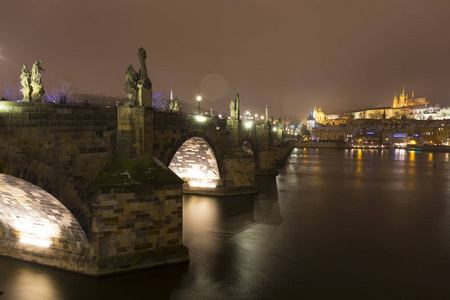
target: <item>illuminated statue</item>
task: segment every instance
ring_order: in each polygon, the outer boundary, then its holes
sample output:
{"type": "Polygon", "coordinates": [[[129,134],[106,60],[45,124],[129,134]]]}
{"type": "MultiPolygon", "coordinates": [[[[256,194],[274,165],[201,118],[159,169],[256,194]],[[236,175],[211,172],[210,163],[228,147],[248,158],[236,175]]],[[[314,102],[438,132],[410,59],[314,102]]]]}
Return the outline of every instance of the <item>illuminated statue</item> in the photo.
{"type": "Polygon", "coordinates": [[[27,65],[23,65],[22,72],[20,76],[20,83],[22,87],[21,91],[23,95],[23,100],[26,102],[30,102],[31,95],[32,89],[30,85],[31,81],[31,77],[30,73],[27,69],[27,65]]]}
{"type": "Polygon", "coordinates": [[[135,71],[131,64],[127,67],[126,74],[126,80],[124,88],[126,92],[126,99],[125,106],[134,106],[136,98],[137,82],[139,78],[139,74],[135,71]]]}
{"type": "Polygon", "coordinates": [[[147,60],[146,52],[142,46],[138,51],[138,55],[141,66],[139,72],[139,76],[138,85],[140,85],[144,88],[146,88],[150,90],[152,89],[152,84],[148,76],[148,74],[146,64],[146,58],[147,60]]]}
{"type": "Polygon", "coordinates": [[[180,110],[178,102],[178,98],[176,96],[174,103],[172,111],[175,113],[179,113],[179,109],[180,110]]]}
{"type": "Polygon", "coordinates": [[[43,96],[45,93],[43,85],[41,79],[41,75],[40,71],[45,71],[41,66],[44,60],[40,59],[34,63],[31,72],[31,87],[32,89],[31,94],[31,98],[32,102],[42,102],[43,96]]]}
{"type": "Polygon", "coordinates": [[[269,123],[269,114],[268,105],[266,105],[265,110],[265,123],[269,123]]]}
{"type": "Polygon", "coordinates": [[[151,93],[152,84],[148,76],[148,73],[146,65],[146,51],[141,47],[138,51],[138,56],[141,66],[138,74],[133,68],[131,64],[126,71],[126,81],[124,89],[125,89],[127,96],[126,106],[132,106],[136,105],[143,106],[152,106],[152,91],[151,93]]]}
{"type": "Polygon", "coordinates": [[[230,105],[230,119],[237,120],[239,120],[239,116],[240,112],[239,107],[239,93],[236,93],[236,97],[235,98],[231,100],[230,105]]]}

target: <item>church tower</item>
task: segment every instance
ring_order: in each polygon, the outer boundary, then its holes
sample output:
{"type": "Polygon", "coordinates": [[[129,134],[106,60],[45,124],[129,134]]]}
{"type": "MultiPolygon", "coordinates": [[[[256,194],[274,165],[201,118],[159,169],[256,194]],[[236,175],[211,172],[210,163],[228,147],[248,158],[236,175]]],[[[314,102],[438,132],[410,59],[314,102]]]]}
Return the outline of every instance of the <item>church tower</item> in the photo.
{"type": "Polygon", "coordinates": [[[405,86],[403,86],[403,91],[401,95],[400,96],[399,107],[402,107],[406,105],[407,96],[405,92],[405,86]]]}
{"type": "Polygon", "coordinates": [[[393,102],[393,108],[398,108],[399,106],[398,99],[396,94],[395,92],[395,96],[393,102]]]}

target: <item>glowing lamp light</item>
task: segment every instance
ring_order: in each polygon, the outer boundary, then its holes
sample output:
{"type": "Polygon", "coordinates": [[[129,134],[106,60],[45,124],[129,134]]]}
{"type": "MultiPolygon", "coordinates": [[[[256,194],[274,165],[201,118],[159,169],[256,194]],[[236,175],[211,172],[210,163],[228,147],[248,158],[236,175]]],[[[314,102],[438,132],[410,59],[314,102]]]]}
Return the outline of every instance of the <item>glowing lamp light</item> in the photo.
{"type": "Polygon", "coordinates": [[[197,97],[198,105],[198,113],[200,116],[200,102],[202,98],[199,94],[197,97]]]}
{"type": "Polygon", "coordinates": [[[277,131],[276,127],[273,127],[273,131],[276,132],[277,131]]]}
{"type": "Polygon", "coordinates": [[[247,122],[244,124],[246,128],[251,128],[252,126],[252,122],[247,122]]]}
{"type": "Polygon", "coordinates": [[[410,143],[412,145],[416,145],[416,141],[415,140],[411,140],[410,143]]]}
{"type": "Polygon", "coordinates": [[[206,181],[207,182],[192,180],[189,181],[189,186],[194,187],[198,187],[215,188],[217,186],[214,182],[206,181]]]}
{"type": "Polygon", "coordinates": [[[34,220],[19,218],[15,223],[15,227],[19,234],[20,240],[21,243],[33,245],[43,247],[50,247],[51,243],[51,236],[58,236],[58,230],[55,225],[51,224],[37,224],[34,220]]]}
{"type": "Polygon", "coordinates": [[[34,237],[28,236],[23,236],[19,239],[21,243],[33,245],[46,248],[50,247],[51,243],[51,241],[50,240],[42,239],[34,237]]]}
{"type": "Polygon", "coordinates": [[[202,122],[206,121],[206,117],[199,115],[195,116],[195,117],[198,122],[202,122]]]}

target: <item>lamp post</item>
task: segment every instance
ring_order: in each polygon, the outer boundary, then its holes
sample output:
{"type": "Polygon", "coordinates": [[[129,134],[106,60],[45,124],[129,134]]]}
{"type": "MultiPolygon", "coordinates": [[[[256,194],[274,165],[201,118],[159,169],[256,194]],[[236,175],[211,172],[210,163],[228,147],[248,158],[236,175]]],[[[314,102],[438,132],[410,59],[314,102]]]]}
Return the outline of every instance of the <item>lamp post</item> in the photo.
{"type": "Polygon", "coordinates": [[[200,95],[197,96],[198,106],[198,114],[200,114],[200,103],[201,99],[202,99],[200,95]]]}

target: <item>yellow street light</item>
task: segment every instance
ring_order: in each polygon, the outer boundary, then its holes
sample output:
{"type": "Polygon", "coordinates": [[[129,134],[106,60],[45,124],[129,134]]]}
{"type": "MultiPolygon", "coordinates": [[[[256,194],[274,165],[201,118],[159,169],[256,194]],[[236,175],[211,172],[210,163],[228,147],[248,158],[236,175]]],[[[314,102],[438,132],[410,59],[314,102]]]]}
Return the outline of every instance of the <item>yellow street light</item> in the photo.
{"type": "Polygon", "coordinates": [[[200,102],[202,98],[199,94],[197,97],[198,105],[198,114],[200,114],[200,102]]]}

